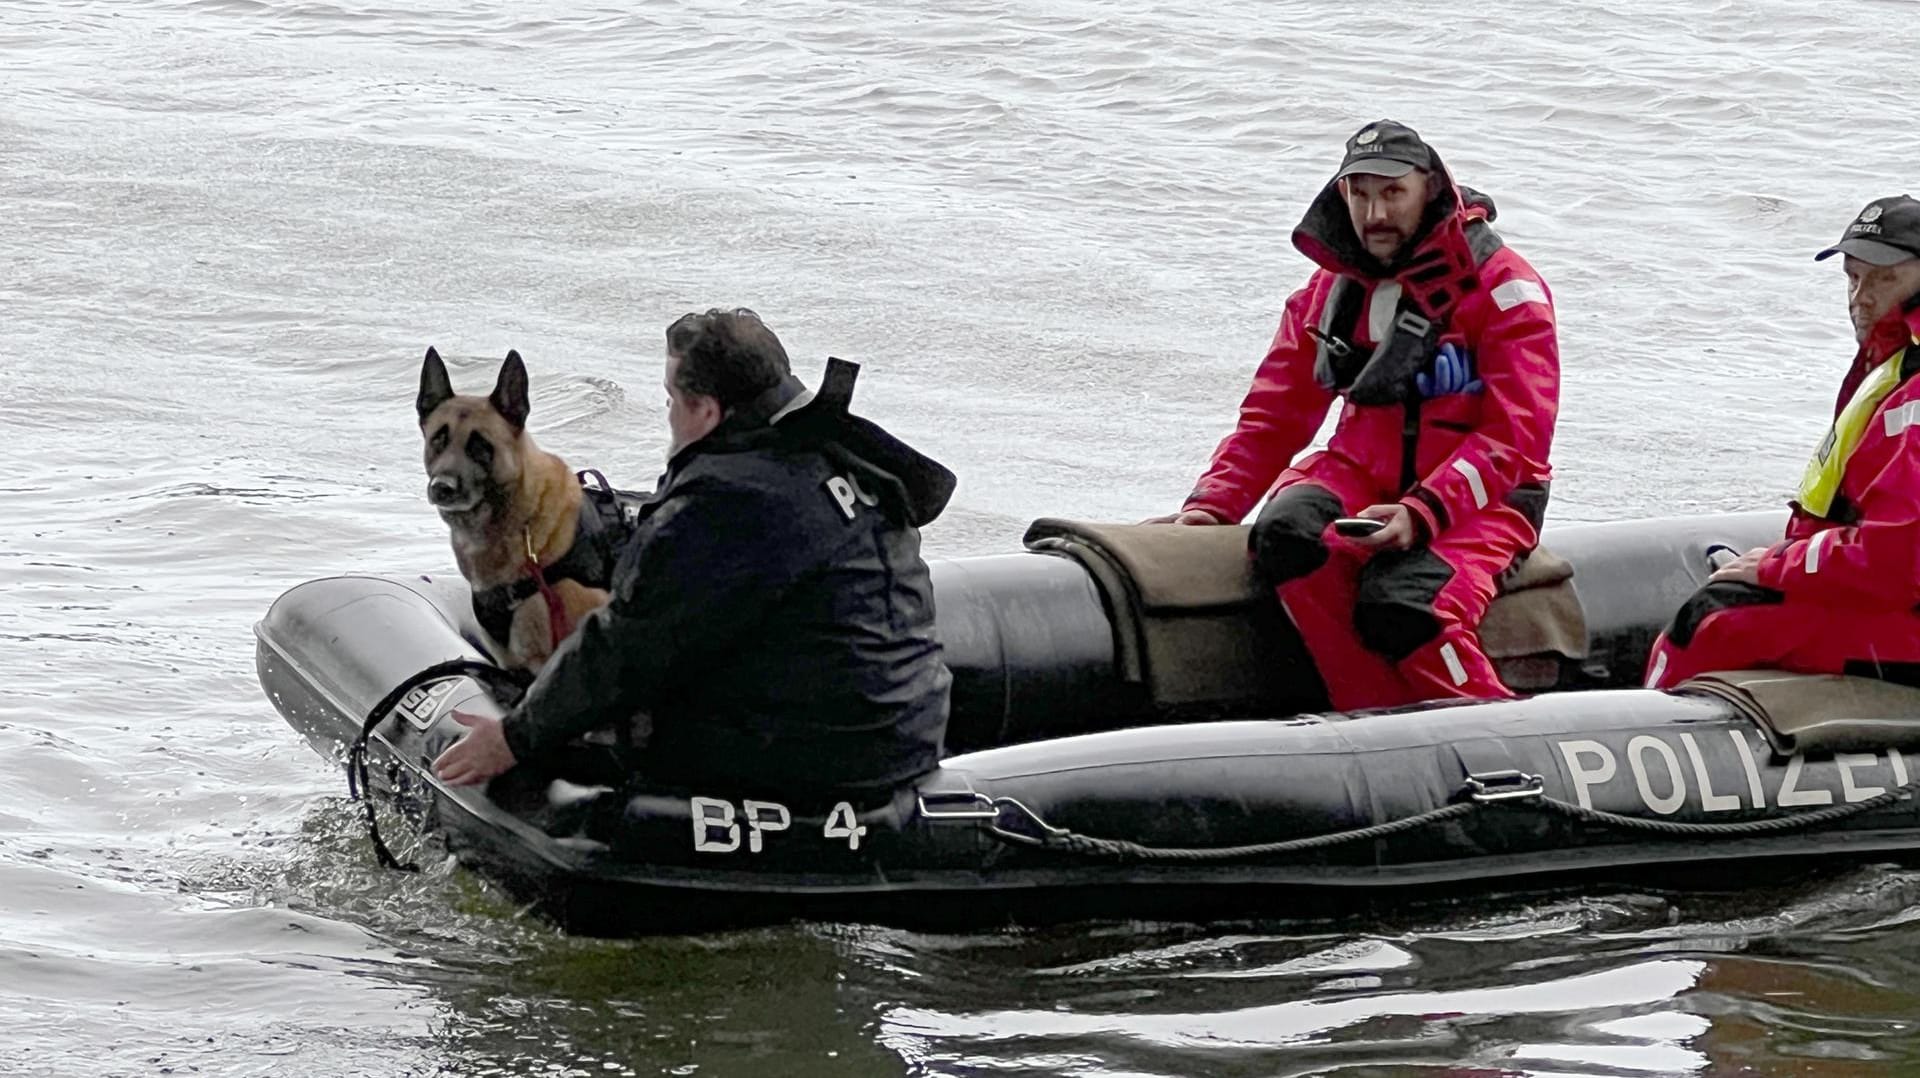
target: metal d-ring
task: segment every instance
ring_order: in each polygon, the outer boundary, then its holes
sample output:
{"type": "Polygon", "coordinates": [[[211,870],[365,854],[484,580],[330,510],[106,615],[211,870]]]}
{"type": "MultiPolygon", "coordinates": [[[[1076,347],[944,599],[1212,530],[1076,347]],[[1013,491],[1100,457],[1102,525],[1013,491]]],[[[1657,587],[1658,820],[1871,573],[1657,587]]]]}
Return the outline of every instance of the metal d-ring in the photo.
{"type": "Polygon", "coordinates": [[[964,806],[944,809],[929,804],[929,795],[923,794],[917,798],[919,815],[925,819],[939,822],[993,820],[1000,814],[992,799],[978,792],[931,795],[936,802],[946,799],[952,799],[964,806]]]}
{"type": "Polygon", "coordinates": [[[1544,777],[1515,770],[1501,770],[1468,775],[1465,783],[1472,801],[1483,803],[1513,800],[1526,800],[1542,797],[1545,792],[1544,777]]]}

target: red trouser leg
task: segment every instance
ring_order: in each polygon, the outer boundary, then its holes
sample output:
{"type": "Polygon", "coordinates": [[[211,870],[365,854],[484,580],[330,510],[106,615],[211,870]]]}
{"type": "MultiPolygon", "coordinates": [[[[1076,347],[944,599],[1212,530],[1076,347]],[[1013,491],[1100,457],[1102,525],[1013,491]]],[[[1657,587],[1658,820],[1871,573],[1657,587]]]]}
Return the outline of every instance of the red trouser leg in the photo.
{"type": "Polygon", "coordinates": [[[1532,524],[1518,510],[1502,505],[1479,514],[1450,529],[1425,548],[1378,554],[1361,573],[1353,618],[1358,635],[1369,648],[1393,660],[1406,693],[1397,699],[1382,699],[1382,705],[1461,697],[1488,699],[1513,697],[1479,644],[1478,625],[1496,595],[1498,577],[1538,541],[1532,524]]]}
{"type": "Polygon", "coordinates": [[[1667,688],[1710,670],[1775,669],[1807,673],[1845,673],[1910,681],[1920,670],[1920,617],[1908,611],[1862,611],[1815,604],[1782,601],[1778,593],[1747,585],[1711,584],[1697,592],[1655,644],[1649,660],[1646,683],[1650,688],[1667,688]]]}
{"type": "Polygon", "coordinates": [[[1392,663],[1363,644],[1353,625],[1358,576],[1363,565],[1362,556],[1346,543],[1332,544],[1328,563],[1313,573],[1279,586],[1280,602],[1299,632],[1321,675],[1333,708],[1344,711],[1387,706],[1411,698],[1411,693],[1392,663]]]}
{"type": "Polygon", "coordinates": [[[1325,467],[1314,474],[1289,473],[1254,525],[1253,551],[1257,565],[1267,580],[1277,582],[1277,596],[1315,663],[1334,709],[1352,710],[1402,698],[1409,694],[1392,664],[1360,642],[1353,625],[1357,581],[1366,553],[1330,530],[1332,520],[1380,501],[1364,483],[1338,469],[1325,467]]]}

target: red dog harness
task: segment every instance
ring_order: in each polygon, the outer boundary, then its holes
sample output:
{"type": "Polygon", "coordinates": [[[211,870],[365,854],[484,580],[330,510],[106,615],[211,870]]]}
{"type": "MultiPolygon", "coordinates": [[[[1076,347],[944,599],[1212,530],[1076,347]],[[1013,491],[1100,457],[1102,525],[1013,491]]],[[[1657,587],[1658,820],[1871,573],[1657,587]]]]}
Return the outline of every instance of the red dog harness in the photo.
{"type": "Polygon", "coordinates": [[[533,544],[530,525],[523,531],[527,567],[541,596],[545,600],[549,614],[551,642],[551,647],[557,650],[561,642],[571,633],[572,625],[563,602],[546,578],[533,544]]]}

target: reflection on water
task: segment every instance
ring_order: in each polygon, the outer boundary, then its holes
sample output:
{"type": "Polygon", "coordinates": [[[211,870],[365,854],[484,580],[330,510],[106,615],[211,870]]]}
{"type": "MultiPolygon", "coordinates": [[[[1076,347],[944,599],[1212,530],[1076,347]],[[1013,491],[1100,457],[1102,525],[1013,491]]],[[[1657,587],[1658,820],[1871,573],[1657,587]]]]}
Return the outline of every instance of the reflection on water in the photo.
{"type": "MultiPolygon", "coordinates": [[[[1514,897],[1474,902],[1475,909],[1432,907],[1315,926],[1318,931],[1286,932],[1264,924],[1242,931],[1139,925],[957,945],[977,982],[1002,984],[989,996],[965,992],[886,1008],[879,1027],[881,1040],[933,1072],[1001,1070],[1075,1074],[1312,1073],[1390,1063],[1451,1073],[1719,1074],[1774,1071],[1791,1058],[1793,1073],[1858,1073],[1863,1060],[1889,1064],[1912,1060],[1915,1002],[1905,990],[1878,985],[1856,973],[1862,954],[1840,959],[1814,943],[1867,934],[1866,952],[1882,952],[1885,910],[1920,881],[1883,866],[1843,877],[1725,895],[1695,893],[1575,895],[1537,905],[1514,897]],[[1020,984],[1012,992],[995,972],[1020,984]]],[[[937,945],[905,965],[924,970],[936,959],[952,964],[955,947],[937,945]]]]}

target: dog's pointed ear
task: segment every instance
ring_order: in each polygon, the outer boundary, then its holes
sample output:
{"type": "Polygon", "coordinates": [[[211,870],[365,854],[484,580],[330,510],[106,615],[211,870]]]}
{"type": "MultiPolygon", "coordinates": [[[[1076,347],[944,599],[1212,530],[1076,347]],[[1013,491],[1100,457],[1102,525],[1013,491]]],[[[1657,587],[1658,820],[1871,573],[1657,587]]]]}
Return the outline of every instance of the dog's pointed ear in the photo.
{"type": "Polygon", "coordinates": [[[424,425],[428,417],[443,403],[454,395],[446,368],[435,348],[430,346],[426,352],[422,368],[419,392],[415,402],[420,422],[424,425]]]}
{"type": "Polygon", "coordinates": [[[524,364],[517,350],[510,350],[502,366],[495,386],[490,397],[490,404],[516,429],[523,429],[530,410],[528,378],[524,364]]]}

